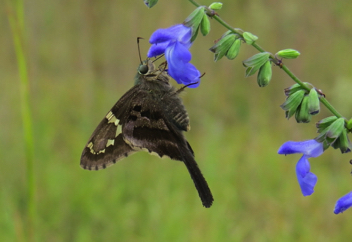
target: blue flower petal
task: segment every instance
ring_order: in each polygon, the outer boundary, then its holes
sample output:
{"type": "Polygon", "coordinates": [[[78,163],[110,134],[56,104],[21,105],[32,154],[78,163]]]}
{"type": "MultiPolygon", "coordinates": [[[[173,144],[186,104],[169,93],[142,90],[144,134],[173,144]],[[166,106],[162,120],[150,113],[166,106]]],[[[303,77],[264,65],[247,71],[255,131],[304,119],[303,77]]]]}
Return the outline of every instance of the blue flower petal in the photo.
{"type": "Polygon", "coordinates": [[[200,73],[195,67],[195,66],[190,63],[188,63],[191,59],[191,54],[187,48],[183,44],[176,42],[175,44],[168,47],[165,52],[165,57],[167,61],[168,65],[168,74],[178,82],[176,83],[187,85],[194,83],[195,84],[188,87],[194,88],[199,86],[200,82],[200,73]]]}
{"type": "Polygon", "coordinates": [[[298,142],[290,141],[286,142],[279,148],[278,153],[279,154],[286,154],[284,155],[296,153],[301,153],[309,157],[317,157],[321,155],[324,151],[323,146],[323,144],[313,139],[314,140],[309,140],[298,142]]]}
{"type": "Polygon", "coordinates": [[[308,161],[308,157],[305,155],[303,155],[296,165],[296,173],[299,184],[300,185],[302,194],[305,196],[311,195],[314,191],[314,188],[317,182],[317,176],[314,174],[310,172],[310,165],[308,161]]]}
{"type": "Polygon", "coordinates": [[[148,52],[148,58],[160,55],[164,53],[168,64],[168,74],[177,81],[177,83],[186,85],[192,88],[198,87],[200,83],[200,73],[195,67],[195,66],[189,63],[192,57],[190,51],[188,50],[192,44],[191,41],[192,33],[192,29],[182,24],[179,24],[166,29],[159,29],[154,32],[151,37],[149,41],[152,45],[148,52]]]}
{"type": "Polygon", "coordinates": [[[186,63],[190,61],[192,57],[190,52],[187,47],[182,44],[178,42],[176,42],[165,51],[165,55],[168,55],[172,62],[179,63],[181,62],[186,63]]]}
{"type": "Polygon", "coordinates": [[[346,210],[352,206],[352,192],[350,192],[342,197],[337,201],[335,206],[334,213],[337,214],[341,213],[346,210]]]}
{"type": "Polygon", "coordinates": [[[192,29],[183,25],[184,24],[180,24],[164,29],[159,29],[154,32],[151,36],[149,40],[151,44],[159,43],[167,41],[176,41],[180,42],[184,44],[189,48],[191,44],[190,41],[192,34],[192,29]]]}
{"type": "Polygon", "coordinates": [[[170,41],[166,41],[164,42],[152,45],[149,50],[147,55],[149,58],[157,56],[163,54],[170,43],[170,41]]]}

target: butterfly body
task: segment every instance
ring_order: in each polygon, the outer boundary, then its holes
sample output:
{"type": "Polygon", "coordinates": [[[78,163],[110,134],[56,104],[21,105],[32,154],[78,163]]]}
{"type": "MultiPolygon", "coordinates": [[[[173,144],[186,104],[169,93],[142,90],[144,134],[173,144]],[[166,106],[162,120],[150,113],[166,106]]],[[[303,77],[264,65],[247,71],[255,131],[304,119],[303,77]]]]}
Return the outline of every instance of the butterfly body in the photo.
{"type": "Polygon", "coordinates": [[[81,167],[90,170],[96,170],[103,169],[114,164],[119,160],[124,158],[136,152],[143,150],[161,157],[166,157],[184,162],[194,182],[204,206],[209,208],[213,201],[211,192],[194,158],[194,152],[181,132],[190,130],[189,118],[185,108],[179,96],[180,90],[176,89],[169,84],[169,78],[164,68],[155,69],[154,65],[149,59],[138,67],[138,72],[135,78],[135,86],[122,96],[112,108],[100,123],[89,139],[81,157],[81,167]]]}

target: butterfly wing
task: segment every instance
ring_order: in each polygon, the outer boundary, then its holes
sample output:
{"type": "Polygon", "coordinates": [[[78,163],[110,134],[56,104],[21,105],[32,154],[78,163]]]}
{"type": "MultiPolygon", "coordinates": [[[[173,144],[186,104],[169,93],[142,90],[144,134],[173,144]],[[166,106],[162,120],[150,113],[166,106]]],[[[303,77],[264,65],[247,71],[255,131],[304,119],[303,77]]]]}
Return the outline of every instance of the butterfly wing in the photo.
{"type": "Polygon", "coordinates": [[[122,130],[122,124],[121,119],[124,117],[129,105],[130,100],[134,97],[138,89],[138,86],[133,86],[126,94],[122,96],[104,118],[97,127],[89,139],[82,153],[80,163],[82,168],[90,170],[97,170],[106,168],[114,164],[119,160],[135,152],[124,140],[121,130],[122,130]]]}
{"type": "MultiPolygon", "coordinates": [[[[179,120],[181,124],[185,122],[180,117],[184,116],[188,120],[188,116],[183,107],[175,107],[176,109],[185,111],[176,113],[177,117],[166,116],[163,103],[159,100],[151,97],[150,93],[146,91],[140,91],[137,98],[132,100],[130,104],[131,108],[122,128],[123,138],[134,150],[145,150],[150,153],[155,153],[159,156],[162,157],[166,156],[172,159],[182,161],[184,162],[193,180],[203,204],[206,207],[210,207],[213,201],[213,197],[207,183],[198,166],[194,158],[193,150],[184,137],[180,128],[184,126],[175,124],[175,120],[179,120]]],[[[181,102],[172,102],[176,104],[182,105],[181,102]]],[[[171,100],[163,100],[167,103],[171,100]]]]}

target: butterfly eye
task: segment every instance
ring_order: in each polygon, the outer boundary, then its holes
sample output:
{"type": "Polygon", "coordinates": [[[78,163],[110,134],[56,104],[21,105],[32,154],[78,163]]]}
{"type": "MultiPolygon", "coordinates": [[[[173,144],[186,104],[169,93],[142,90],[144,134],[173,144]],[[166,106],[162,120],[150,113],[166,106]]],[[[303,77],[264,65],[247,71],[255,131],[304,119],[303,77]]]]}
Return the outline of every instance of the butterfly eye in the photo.
{"type": "Polygon", "coordinates": [[[147,73],[149,69],[147,65],[141,65],[139,68],[138,72],[143,75],[147,73]]]}

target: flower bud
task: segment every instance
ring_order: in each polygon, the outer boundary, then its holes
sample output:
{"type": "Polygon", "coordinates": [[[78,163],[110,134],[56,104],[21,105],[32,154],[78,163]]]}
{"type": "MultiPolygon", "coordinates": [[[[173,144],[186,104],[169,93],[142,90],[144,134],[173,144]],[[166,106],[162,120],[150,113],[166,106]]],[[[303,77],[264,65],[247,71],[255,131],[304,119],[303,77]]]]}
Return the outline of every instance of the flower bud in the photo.
{"type": "Polygon", "coordinates": [[[144,0],[145,5],[149,8],[151,8],[155,5],[157,4],[158,0],[144,0]]]}
{"type": "Polygon", "coordinates": [[[239,52],[241,44],[241,40],[240,39],[236,39],[229,49],[226,54],[226,57],[231,60],[235,59],[237,56],[239,52]]]}
{"type": "Polygon", "coordinates": [[[309,112],[311,115],[315,115],[319,113],[320,109],[320,103],[318,94],[315,88],[312,88],[309,93],[309,101],[308,105],[309,109],[309,112]]]}
{"type": "Polygon", "coordinates": [[[203,36],[206,36],[210,31],[210,22],[206,14],[205,15],[204,13],[203,18],[200,25],[200,29],[203,36]]]}
{"type": "Polygon", "coordinates": [[[220,2],[216,2],[212,3],[209,7],[210,9],[215,10],[220,10],[221,9],[223,4],[220,2]]]}
{"type": "Polygon", "coordinates": [[[284,49],[286,50],[281,50],[275,54],[277,55],[276,56],[286,59],[293,59],[297,58],[300,54],[301,53],[296,50],[292,49],[284,49]]]}
{"type": "Polygon", "coordinates": [[[249,32],[244,32],[243,35],[243,37],[246,43],[250,45],[254,43],[257,39],[258,41],[258,37],[249,32]]]}
{"type": "Polygon", "coordinates": [[[265,64],[260,67],[257,77],[257,82],[259,86],[260,87],[264,87],[268,85],[272,77],[272,70],[271,63],[270,61],[266,61],[265,64]]]}
{"type": "Polygon", "coordinates": [[[347,129],[351,130],[352,128],[352,119],[351,119],[347,121],[347,129]]]}
{"type": "Polygon", "coordinates": [[[298,107],[301,103],[305,94],[305,91],[303,90],[299,90],[287,97],[286,101],[280,106],[282,109],[286,111],[286,118],[288,119],[294,115],[298,107]]]}
{"type": "Polygon", "coordinates": [[[309,96],[305,95],[300,105],[297,109],[295,116],[297,123],[309,123],[311,120],[311,115],[309,112],[309,106],[308,108],[309,100],[309,96]]]}
{"type": "Polygon", "coordinates": [[[266,61],[268,61],[270,55],[271,54],[267,52],[264,52],[256,54],[244,61],[243,60],[243,64],[246,68],[247,66],[246,73],[246,77],[253,75],[266,61]]]}
{"type": "Polygon", "coordinates": [[[221,38],[215,45],[210,48],[210,52],[211,51],[215,53],[215,57],[214,61],[217,61],[221,59],[228,51],[234,42],[236,38],[236,35],[232,34],[228,34],[221,38]]]}

